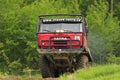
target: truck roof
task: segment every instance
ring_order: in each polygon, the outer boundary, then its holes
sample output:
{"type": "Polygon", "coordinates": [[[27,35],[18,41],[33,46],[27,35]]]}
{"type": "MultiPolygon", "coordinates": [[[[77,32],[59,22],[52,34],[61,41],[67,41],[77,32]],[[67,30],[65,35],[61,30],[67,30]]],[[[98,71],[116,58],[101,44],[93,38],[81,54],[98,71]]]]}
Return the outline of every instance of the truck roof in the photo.
{"type": "Polygon", "coordinates": [[[45,15],[41,15],[38,17],[42,17],[53,16],[76,16],[85,17],[83,15],[79,14],[47,14],[45,15]]]}

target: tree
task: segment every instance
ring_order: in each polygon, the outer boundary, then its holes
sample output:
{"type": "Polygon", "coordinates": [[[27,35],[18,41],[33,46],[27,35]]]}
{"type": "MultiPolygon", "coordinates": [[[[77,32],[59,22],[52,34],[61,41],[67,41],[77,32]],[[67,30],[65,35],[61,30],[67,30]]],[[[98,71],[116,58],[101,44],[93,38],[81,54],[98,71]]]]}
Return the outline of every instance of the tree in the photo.
{"type": "Polygon", "coordinates": [[[94,56],[98,61],[99,58],[99,61],[101,57],[104,58],[102,57],[107,56],[107,54],[111,53],[115,53],[114,52],[115,47],[113,47],[114,42],[116,41],[119,35],[119,26],[118,21],[117,19],[112,17],[110,13],[109,15],[108,8],[109,10],[108,5],[108,3],[106,2],[98,1],[100,2],[95,2],[95,4],[90,6],[87,13],[87,20],[90,27],[88,28],[90,28],[89,43],[91,49],[94,56]]]}

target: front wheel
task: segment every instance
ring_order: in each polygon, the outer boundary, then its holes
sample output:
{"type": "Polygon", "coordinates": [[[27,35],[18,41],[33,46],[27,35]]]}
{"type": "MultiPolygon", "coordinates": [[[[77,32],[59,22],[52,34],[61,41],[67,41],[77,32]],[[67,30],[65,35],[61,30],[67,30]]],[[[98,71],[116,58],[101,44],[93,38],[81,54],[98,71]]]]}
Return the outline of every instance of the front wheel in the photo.
{"type": "Polygon", "coordinates": [[[40,67],[41,73],[43,78],[54,77],[54,75],[52,69],[50,67],[50,63],[45,56],[40,56],[40,67]]]}
{"type": "Polygon", "coordinates": [[[89,65],[89,60],[87,56],[86,55],[82,55],[80,56],[79,56],[76,67],[77,69],[82,68],[87,68],[91,65],[89,65]]]}

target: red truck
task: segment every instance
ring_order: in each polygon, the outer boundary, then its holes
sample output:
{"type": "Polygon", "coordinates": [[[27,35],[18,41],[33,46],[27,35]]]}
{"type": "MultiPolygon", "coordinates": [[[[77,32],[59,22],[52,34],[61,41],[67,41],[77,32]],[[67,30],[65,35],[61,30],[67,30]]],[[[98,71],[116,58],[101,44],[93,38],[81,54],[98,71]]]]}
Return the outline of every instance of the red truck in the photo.
{"type": "Polygon", "coordinates": [[[40,62],[40,67],[41,73],[43,78],[52,77],[58,77],[62,74],[68,72],[73,72],[80,68],[85,68],[90,66],[89,62],[92,62],[92,59],[90,51],[87,44],[87,38],[88,28],[85,20],[83,15],[75,14],[54,14],[50,15],[40,15],[39,18],[37,29],[37,50],[40,55],[40,59],[39,64],[40,62]]]}

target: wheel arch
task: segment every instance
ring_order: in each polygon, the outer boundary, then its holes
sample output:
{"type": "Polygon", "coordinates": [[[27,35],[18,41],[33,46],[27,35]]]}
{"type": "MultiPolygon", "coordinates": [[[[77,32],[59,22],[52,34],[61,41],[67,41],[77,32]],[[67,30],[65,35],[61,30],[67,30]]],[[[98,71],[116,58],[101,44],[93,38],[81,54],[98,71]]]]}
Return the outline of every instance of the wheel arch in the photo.
{"type": "Polygon", "coordinates": [[[90,52],[84,52],[86,53],[81,53],[80,56],[82,55],[86,55],[88,58],[89,62],[92,62],[93,60],[93,59],[90,52]]]}

